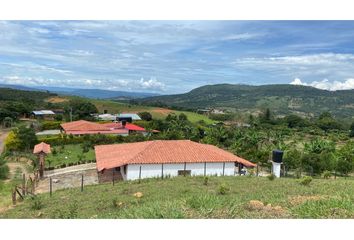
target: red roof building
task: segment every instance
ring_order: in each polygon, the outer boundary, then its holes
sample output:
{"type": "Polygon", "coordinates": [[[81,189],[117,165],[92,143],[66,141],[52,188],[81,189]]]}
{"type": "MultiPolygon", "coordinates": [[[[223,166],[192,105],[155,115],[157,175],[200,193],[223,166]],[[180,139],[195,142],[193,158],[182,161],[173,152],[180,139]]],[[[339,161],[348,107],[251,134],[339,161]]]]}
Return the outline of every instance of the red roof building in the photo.
{"type": "Polygon", "coordinates": [[[134,179],[148,177],[156,177],[168,174],[172,176],[176,176],[182,171],[189,172],[190,175],[214,174],[221,175],[234,175],[235,171],[235,165],[240,164],[247,167],[254,167],[256,165],[229,152],[212,145],[198,143],[188,140],[158,140],[154,141],[150,141],[131,143],[95,146],[96,161],[97,169],[101,173],[107,170],[116,171],[116,175],[121,175],[121,179],[134,179]]]}
{"type": "Polygon", "coordinates": [[[147,132],[145,129],[137,125],[130,123],[126,123],[125,127],[121,122],[116,123],[112,122],[113,123],[103,123],[103,124],[91,122],[83,120],[79,120],[79,121],[70,122],[61,124],[62,129],[63,129],[66,134],[78,135],[93,134],[110,134],[127,135],[132,131],[143,132],[147,132]]]}

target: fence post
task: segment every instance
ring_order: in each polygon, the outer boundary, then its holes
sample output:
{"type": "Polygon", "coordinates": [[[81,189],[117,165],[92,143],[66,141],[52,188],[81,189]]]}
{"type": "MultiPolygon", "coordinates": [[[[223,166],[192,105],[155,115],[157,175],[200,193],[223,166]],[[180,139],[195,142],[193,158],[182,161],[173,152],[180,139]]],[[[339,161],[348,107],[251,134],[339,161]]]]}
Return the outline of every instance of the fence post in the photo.
{"type": "Polygon", "coordinates": [[[259,165],[257,163],[256,170],[256,175],[258,178],[259,174],[259,165]]]}
{"type": "Polygon", "coordinates": [[[206,176],[206,162],[204,162],[204,176],[206,176]]]}
{"type": "Polygon", "coordinates": [[[141,166],[140,164],[139,171],[139,184],[141,180],[141,166]]]}
{"type": "Polygon", "coordinates": [[[83,190],[84,184],[83,186],[84,182],[84,178],[82,173],[81,180],[81,192],[83,192],[83,190]]]}
{"type": "Polygon", "coordinates": [[[115,183],[114,180],[114,169],[112,169],[112,181],[113,187],[115,183]]]}
{"type": "Polygon", "coordinates": [[[225,162],[223,162],[223,177],[225,174],[225,162]]]}
{"type": "Polygon", "coordinates": [[[162,169],[161,176],[162,180],[164,178],[163,174],[164,176],[164,164],[162,162],[162,169]]]}
{"type": "Polygon", "coordinates": [[[26,194],[26,182],[25,175],[23,172],[22,179],[22,195],[25,196],[26,194]]]}
{"type": "Polygon", "coordinates": [[[35,194],[35,183],[31,178],[31,180],[32,186],[31,184],[32,190],[32,194],[35,194]]]}
{"type": "Polygon", "coordinates": [[[52,178],[50,176],[50,196],[52,196],[52,178]]]}
{"type": "Polygon", "coordinates": [[[12,192],[12,201],[13,205],[16,205],[16,192],[15,187],[12,192]]]}

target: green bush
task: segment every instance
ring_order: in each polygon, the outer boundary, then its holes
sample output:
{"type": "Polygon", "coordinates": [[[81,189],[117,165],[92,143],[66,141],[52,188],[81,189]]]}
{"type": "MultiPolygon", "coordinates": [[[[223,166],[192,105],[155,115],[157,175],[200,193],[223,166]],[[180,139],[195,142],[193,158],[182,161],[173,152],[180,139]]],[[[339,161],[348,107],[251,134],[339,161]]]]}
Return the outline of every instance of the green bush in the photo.
{"type": "Polygon", "coordinates": [[[271,181],[272,181],[277,177],[273,174],[271,174],[266,177],[271,181]]]}
{"type": "Polygon", "coordinates": [[[326,170],[326,171],[323,172],[323,178],[325,179],[329,179],[332,175],[332,173],[331,172],[326,170]]]}
{"type": "Polygon", "coordinates": [[[300,184],[305,186],[309,186],[313,179],[313,178],[309,176],[306,176],[300,179],[300,184]]]}
{"type": "Polygon", "coordinates": [[[210,177],[206,176],[205,175],[203,183],[204,185],[208,185],[209,179],[209,178],[210,177]]]}
{"type": "Polygon", "coordinates": [[[225,195],[229,192],[230,188],[224,183],[223,182],[220,186],[219,184],[218,191],[217,190],[218,194],[223,195],[225,195]]]}
{"type": "Polygon", "coordinates": [[[31,208],[34,210],[40,210],[43,206],[43,204],[40,198],[38,197],[33,197],[31,201],[31,208]]]}
{"type": "Polygon", "coordinates": [[[0,179],[6,179],[8,177],[9,169],[4,158],[2,157],[4,156],[0,156],[0,179]]]}
{"type": "Polygon", "coordinates": [[[49,130],[60,129],[60,126],[61,122],[59,121],[43,121],[41,124],[41,129],[44,130],[49,130]]]}

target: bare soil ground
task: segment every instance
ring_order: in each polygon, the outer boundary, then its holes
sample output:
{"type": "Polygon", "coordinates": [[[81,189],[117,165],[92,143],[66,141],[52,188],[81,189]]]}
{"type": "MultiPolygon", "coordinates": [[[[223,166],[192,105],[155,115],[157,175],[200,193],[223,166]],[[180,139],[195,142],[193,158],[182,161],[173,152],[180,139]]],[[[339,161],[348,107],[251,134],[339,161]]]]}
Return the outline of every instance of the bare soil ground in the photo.
{"type": "Polygon", "coordinates": [[[52,97],[48,99],[45,101],[52,103],[59,103],[69,101],[68,99],[59,97],[52,97]]]}
{"type": "Polygon", "coordinates": [[[50,186],[50,178],[52,178],[52,189],[53,191],[61,189],[65,189],[69,188],[80,187],[81,185],[82,175],[84,179],[84,186],[89,185],[98,184],[98,177],[95,163],[91,163],[89,164],[85,164],[59,169],[54,170],[45,172],[45,178],[38,183],[38,187],[36,187],[36,193],[49,192],[50,186]]]}
{"type": "Polygon", "coordinates": [[[9,131],[7,128],[6,130],[0,129],[0,154],[2,153],[4,146],[5,139],[6,139],[9,133],[9,131]]]}
{"type": "Polygon", "coordinates": [[[165,115],[167,115],[172,112],[172,110],[163,108],[155,108],[157,109],[153,109],[152,112],[159,113],[165,115]]]}

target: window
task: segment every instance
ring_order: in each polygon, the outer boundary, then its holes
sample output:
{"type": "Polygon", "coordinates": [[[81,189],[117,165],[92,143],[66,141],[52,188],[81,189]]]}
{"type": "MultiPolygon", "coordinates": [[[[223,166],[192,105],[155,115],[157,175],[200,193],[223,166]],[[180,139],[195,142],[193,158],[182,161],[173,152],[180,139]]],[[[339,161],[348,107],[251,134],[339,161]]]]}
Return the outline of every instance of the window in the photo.
{"type": "Polygon", "coordinates": [[[190,176],[191,174],[191,170],[178,170],[178,176],[190,176]]]}

